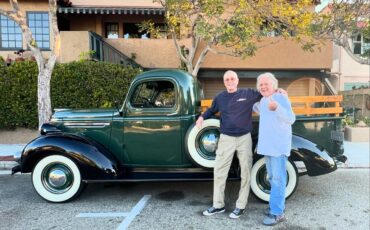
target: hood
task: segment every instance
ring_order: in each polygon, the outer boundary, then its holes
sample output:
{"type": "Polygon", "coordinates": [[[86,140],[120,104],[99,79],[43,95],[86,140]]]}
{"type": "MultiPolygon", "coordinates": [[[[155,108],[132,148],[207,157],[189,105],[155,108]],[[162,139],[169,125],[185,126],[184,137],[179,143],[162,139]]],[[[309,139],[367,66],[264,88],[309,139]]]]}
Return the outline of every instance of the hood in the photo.
{"type": "Polygon", "coordinates": [[[112,108],[108,109],[55,109],[55,111],[52,117],[52,120],[57,121],[61,121],[61,120],[65,121],[70,120],[82,120],[99,119],[103,119],[105,118],[110,120],[114,114],[119,112],[115,109],[112,108]]]}

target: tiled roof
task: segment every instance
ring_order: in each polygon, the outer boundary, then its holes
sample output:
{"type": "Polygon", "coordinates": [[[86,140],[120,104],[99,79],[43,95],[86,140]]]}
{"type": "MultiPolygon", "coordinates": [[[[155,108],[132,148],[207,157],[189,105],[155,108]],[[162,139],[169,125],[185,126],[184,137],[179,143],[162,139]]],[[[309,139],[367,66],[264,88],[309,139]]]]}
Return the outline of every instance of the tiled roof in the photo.
{"type": "Polygon", "coordinates": [[[58,9],[58,13],[71,14],[118,14],[145,15],[143,14],[152,15],[163,15],[165,11],[164,8],[160,8],[156,7],[153,8],[149,7],[100,7],[59,7],[58,9]]]}

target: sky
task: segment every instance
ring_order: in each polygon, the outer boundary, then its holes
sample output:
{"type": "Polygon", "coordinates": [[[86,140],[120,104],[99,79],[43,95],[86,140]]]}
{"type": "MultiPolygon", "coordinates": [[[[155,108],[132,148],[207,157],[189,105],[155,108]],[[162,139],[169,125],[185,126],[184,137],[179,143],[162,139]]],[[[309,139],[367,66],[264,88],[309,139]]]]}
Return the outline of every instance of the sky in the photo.
{"type": "Polygon", "coordinates": [[[321,0],[321,4],[316,6],[315,11],[318,12],[321,10],[328,4],[329,0],[321,0]]]}

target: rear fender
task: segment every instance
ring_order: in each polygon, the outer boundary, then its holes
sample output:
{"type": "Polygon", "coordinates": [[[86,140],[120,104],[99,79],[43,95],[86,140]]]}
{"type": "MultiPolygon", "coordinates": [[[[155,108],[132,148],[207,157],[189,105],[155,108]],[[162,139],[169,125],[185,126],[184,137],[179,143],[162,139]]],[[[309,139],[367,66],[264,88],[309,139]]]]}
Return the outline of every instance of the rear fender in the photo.
{"type": "Polygon", "coordinates": [[[337,166],[333,158],[329,156],[328,152],[323,148],[312,142],[302,137],[295,135],[293,135],[292,143],[292,147],[290,159],[294,161],[303,161],[305,165],[307,170],[307,174],[310,176],[316,176],[332,172],[336,170],[337,166]]]}
{"type": "Polygon", "coordinates": [[[38,161],[47,156],[56,154],[68,157],[76,163],[80,171],[83,180],[94,180],[115,179],[120,175],[122,170],[120,169],[118,161],[104,146],[87,138],[66,133],[56,132],[41,136],[28,144],[22,152],[20,164],[22,173],[31,172],[38,161]]]}

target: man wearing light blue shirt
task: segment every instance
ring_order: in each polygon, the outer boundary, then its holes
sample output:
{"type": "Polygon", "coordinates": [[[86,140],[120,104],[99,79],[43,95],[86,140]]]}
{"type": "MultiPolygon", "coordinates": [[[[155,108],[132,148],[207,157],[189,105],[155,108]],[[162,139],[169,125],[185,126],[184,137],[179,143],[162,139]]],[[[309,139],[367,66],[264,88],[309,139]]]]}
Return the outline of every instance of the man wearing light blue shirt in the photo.
{"type": "Polygon", "coordinates": [[[268,225],[274,225],[285,220],[284,209],[285,211],[285,193],[287,177],[286,176],[286,162],[290,154],[292,138],[292,129],[291,125],[295,122],[295,114],[293,113],[291,105],[287,95],[275,93],[279,83],[272,73],[265,73],[258,76],[257,81],[257,88],[263,97],[260,101],[255,104],[253,108],[255,112],[260,113],[259,128],[259,136],[258,140],[257,153],[265,157],[267,171],[271,188],[269,204],[269,208],[266,213],[268,215],[263,219],[263,224],[268,225]]]}

